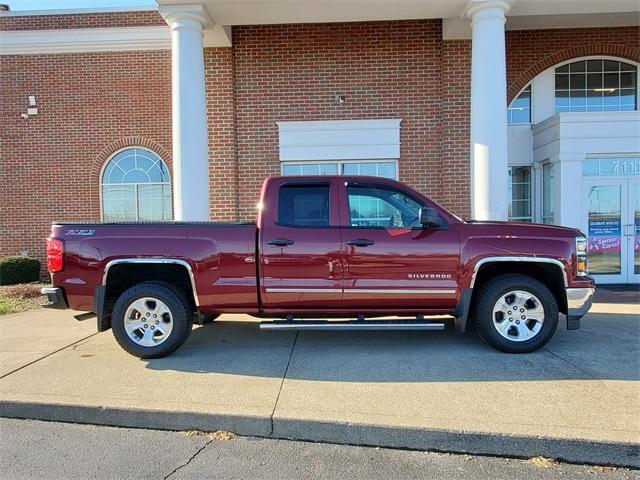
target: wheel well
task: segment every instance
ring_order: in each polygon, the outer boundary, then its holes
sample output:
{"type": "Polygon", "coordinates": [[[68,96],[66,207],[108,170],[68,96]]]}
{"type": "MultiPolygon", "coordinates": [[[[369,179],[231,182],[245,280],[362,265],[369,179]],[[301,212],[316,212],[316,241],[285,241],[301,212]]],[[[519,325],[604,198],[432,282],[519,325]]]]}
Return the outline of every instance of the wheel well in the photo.
{"type": "Polygon", "coordinates": [[[119,263],[109,268],[105,284],[103,319],[99,319],[100,325],[98,330],[102,331],[110,328],[110,321],[111,311],[118,297],[131,286],[147,281],[156,281],[170,284],[184,293],[194,312],[197,310],[193,288],[188,270],[185,266],[176,264],[155,264],[119,263]]]}
{"type": "Polygon", "coordinates": [[[474,294],[472,297],[472,303],[478,287],[480,287],[489,279],[500,275],[517,273],[530,276],[536,279],[548,287],[556,299],[558,306],[559,312],[566,314],[567,310],[567,303],[565,289],[564,276],[560,266],[549,263],[521,262],[490,262],[481,266],[476,276],[474,287],[474,294]]]}

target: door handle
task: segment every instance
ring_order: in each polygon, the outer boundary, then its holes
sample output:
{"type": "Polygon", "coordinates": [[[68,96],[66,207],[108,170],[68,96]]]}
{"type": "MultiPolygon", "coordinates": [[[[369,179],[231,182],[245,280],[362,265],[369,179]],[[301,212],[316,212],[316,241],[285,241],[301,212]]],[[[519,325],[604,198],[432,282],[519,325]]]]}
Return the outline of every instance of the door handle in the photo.
{"type": "Polygon", "coordinates": [[[267,244],[273,246],[277,246],[282,247],[292,245],[295,243],[293,240],[281,238],[271,240],[267,241],[267,244]]]}
{"type": "Polygon", "coordinates": [[[360,239],[356,239],[350,240],[346,242],[348,245],[364,247],[369,246],[375,244],[375,241],[369,239],[359,238],[360,239]]]}

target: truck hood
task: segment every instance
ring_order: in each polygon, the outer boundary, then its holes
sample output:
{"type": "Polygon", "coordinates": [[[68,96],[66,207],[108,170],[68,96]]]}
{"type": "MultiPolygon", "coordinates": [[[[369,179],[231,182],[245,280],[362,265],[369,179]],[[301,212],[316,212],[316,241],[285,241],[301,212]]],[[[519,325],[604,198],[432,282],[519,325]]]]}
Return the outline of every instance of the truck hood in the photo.
{"type": "Polygon", "coordinates": [[[471,220],[464,222],[473,234],[487,234],[523,237],[558,237],[571,238],[585,235],[578,229],[554,225],[539,224],[520,222],[494,221],[488,221],[471,220]]]}

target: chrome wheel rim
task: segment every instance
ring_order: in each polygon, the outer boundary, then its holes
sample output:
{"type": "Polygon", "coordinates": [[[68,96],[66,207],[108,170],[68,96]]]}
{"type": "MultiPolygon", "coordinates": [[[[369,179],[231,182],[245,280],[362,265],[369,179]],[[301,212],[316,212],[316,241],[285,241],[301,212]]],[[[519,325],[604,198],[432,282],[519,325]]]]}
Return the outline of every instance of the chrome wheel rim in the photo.
{"type": "Polygon", "coordinates": [[[128,307],[125,313],[124,327],[129,339],[138,345],[145,347],[153,347],[161,344],[167,340],[171,333],[174,324],[172,315],[168,306],[162,301],[153,297],[143,297],[132,302],[128,307]]]}
{"type": "Polygon", "coordinates": [[[541,330],[544,320],[544,308],[541,301],[533,294],[529,292],[521,290],[515,290],[502,295],[495,304],[493,310],[493,324],[498,333],[503,337],[511,341],[520,342],[526,341],[535,337],[541,330]]]}

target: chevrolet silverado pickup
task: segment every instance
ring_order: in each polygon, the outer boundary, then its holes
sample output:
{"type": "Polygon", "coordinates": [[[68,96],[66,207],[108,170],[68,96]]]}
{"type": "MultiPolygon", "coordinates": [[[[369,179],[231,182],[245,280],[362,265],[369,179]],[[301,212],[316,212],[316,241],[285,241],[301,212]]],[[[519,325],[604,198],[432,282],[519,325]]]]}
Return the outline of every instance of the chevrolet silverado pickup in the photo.
{"type": "Polygon", "coordinates": [[[445,327],[442,315],[449,315],[456,331],[463,332],[472,326],[488,344],[507,353],[533,352],[549,342],[563,313],[567,329],[576,329],[590,307],[595,284],[587,274],[587,240],[580,231],[563,227],[522,223],[464,221],[400,182],[382,178],[357,176],[268,177],[263,184],[256,223],[171,222],[155,223],[78,223],[54,222],[47,243],[47,259],[53,287],[42,289],[48,298],[47,307],[85,311],[78,318],[96,315],[98,332],[110,329],[124,350],[143,359],[167,356],[185,342],[195,322],[205,323],[224,313],[245,313],[261,319],[260,328],[276,330],[439,330],[445,327]]]}

